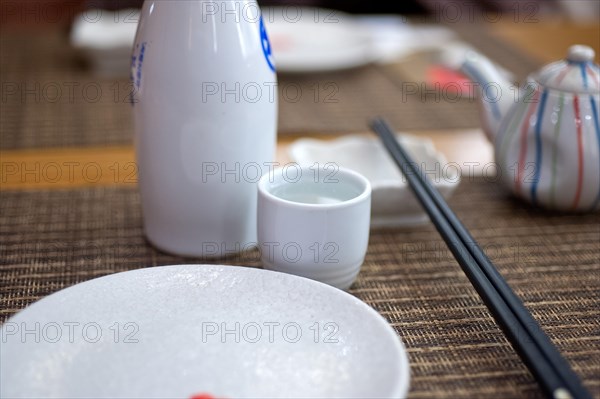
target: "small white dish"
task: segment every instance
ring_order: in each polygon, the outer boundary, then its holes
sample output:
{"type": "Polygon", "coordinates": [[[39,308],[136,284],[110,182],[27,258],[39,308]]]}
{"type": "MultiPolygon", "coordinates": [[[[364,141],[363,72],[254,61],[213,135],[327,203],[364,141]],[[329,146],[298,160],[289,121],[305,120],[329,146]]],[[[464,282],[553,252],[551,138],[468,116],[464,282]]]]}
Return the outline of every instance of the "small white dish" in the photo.
{"type": "MultiPolygon", "coordinates": [[[[331,163],[353,170],[363,175],[370,181],[372,189],[371,227],[392,227],[417,225],[428,222],[428,217],[414,196],[405,178],[379,140],[371,137],[359,135],[350,135],[330,141],[311,139],[300,139],[291,144],[289,151],[291,160],[301,165],[313,165],[317,163],[322,166],[331,163]]],[[[449,198],[460,182],[460,165],[452,163],[448,163],[444,155],[437,151],[431,141],[413,136],[403,134],[397,136],[399,140],[422,169],[428,171],[427,175],[445,199],[449,198]]]]}
{"type": "Polygon", "coordinates": [[[374,50],[371,33],[349,15],[339,11],[307,7],[287,6],[289,7],[265,7],[262,12],[272,46],[277,69],[280,72],[300,73],[305,72],[322,72],[353,68],[367,64],[376,60],[378,56],[374,50]]]}
{"type": "Polygon", "coordinates": [[[70,287],[47,297],[30,306],[7,321],[0,331],[0,398],[191,398],[196,395],[209,394],[217,398],[366,398],[405,398],[409,385],[409,367],[406,352],[397,334],[377,312],[353,296],[327,285],[292,275],[251,268],[204,265],[183,265],[140,269],[99,278],[70,287]]]}

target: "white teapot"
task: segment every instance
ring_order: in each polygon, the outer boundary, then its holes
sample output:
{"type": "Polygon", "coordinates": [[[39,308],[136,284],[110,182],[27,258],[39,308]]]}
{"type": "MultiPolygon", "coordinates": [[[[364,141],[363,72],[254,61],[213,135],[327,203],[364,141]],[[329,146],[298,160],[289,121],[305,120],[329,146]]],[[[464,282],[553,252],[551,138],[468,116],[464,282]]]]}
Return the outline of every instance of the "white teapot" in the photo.
{"type": "Polygon", "coordinates": [[[589,46],[575,45],[570,48],[566,59],[552,63],[529,76],[527,84],[521,89],[512,88],[510,83],[487,58],[474,52],[468,53],[461,69],[469,78],[478,83],[481,90],[481,110],[484,130],[495,146],[495,158],[502,181],[513,193],[537,206],[566,211],[592,212],[600,207],[600,67],[593,63],[595,53],[589,46]]]}

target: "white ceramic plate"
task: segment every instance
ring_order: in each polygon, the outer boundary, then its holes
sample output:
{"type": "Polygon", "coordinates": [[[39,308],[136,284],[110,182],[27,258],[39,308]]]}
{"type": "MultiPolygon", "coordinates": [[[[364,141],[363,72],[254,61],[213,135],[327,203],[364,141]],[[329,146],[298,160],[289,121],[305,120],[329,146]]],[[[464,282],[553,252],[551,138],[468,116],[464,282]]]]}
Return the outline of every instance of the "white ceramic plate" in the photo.
{"type": "Polygon", "coordinates": [[[409,383],[409,366],[402,343],[390,325],[370,307],[345,292],[317,282],[291,275],[250,268],[200,265],[149,268],[112,275],[76,285],[44,298],[13,317],[2,326],[0,348],[0,397],[7,398],[187,398],[204,393],[220,398],[332,398],[396,398],[405,397],[409,383]]]}
{"type": "Polygon", "coordinates": [[[70,39],[73,47],[80,50],[86,57],[97,74],[106,77],[129,77],[131,69],[131,56],[135,34],[137,29],[140,13],[139,9],[125,9],[113,12],[101,9],[91,9],[76,17],[73,22],[70,39]]]}
{"type": "Polygon", "coordinates": [[[338,11],[315,8],[290,7],[283,7],[263,8],[263,15],[273,50],[278,72],[318,72],[345,69],[356,67],[370,63],[377,58],[374,49],[370,32],[348,15],[338,11]]]}
{"type": "MultiPolygon", "coordinates": [[[[350,135],[331,141],[311,139],[299,139],[290,146],[290,159],[302,165],[310,165],[331,163],[354,170],[368,178],[372,186],[372,206],[371,227],[382,227],[409,226],[428,222],[428,217],[412,192],[405,178],[379,140],[370,137],[358,135],[350,135]]],[[[449,164],[444,156],[436,150],[431,141],[408,135],[397,135],[399,140],[422,169],[428,171],[427,175],[444,198],[449,198],[460,182],[460,172],[457,165],[449,164]]]]}

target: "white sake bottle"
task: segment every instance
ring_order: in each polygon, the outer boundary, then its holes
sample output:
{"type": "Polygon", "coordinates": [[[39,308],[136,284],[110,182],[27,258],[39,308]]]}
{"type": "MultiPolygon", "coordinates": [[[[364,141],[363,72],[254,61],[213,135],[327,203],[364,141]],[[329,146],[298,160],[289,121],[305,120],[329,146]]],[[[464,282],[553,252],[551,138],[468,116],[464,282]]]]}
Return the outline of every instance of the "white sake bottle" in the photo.
{"type": "Polygon", "coordinates": [[[257,183],[262,174],[270,171],[275,152],[277,113],[276,75],[268,38],[256,1],[146,0],[142,10],[132,57],[133,102],[136,150],[145,233],[150,242],[164,251],[185,256],[214,257],[233,254],[256,245],[256,219],[257,183]]]}

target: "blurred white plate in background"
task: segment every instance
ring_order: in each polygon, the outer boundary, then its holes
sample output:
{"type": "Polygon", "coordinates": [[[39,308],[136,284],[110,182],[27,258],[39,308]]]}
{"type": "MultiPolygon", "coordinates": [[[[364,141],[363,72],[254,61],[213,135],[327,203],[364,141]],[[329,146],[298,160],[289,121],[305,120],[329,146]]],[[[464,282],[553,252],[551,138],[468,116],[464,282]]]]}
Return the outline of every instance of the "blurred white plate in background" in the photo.
{"type": "Polygon", "coordinates": [[[128,77],[131,69],[131,53],[140,14],[140,9],[127,9],[116,11],[111,11],[99,9],[90,9],[76,17],[73,23],[70,40],[73,47],[83,52],[90,62],[96,74],[108,77],[128,77]]]}
{"type": "MultiPolygon", "coordinates": [[[[288,6],[284,7],[262,7],[262,13],[268,32],[279,72],[321,72],[353,68],[373,62],[396,62],[416,51],[441,48],[456,39],[453,32],[443,26],[428,24],[410,24],[405,17],[398,15],[350,15],[340,11],[308,7],[288,6]]],[[[71,45],[85,53],[97,74],[110,77],[128,77],[130,72],[131,51],[139,19],[140,12],[137,8],[114,11],[91,9],[75,17],[71,33],[71,45]]]]}
{"type": "Polygon", "coordinates": [[[376,54],[373,50],[372,39],[370,32],[357,22],[353,17],[339,11],[315,8],[291,7],[264,7],[263,16],[270,40],[278,72],[318,72],[352,68],[367,64],[376,59],[376,54]]]}

